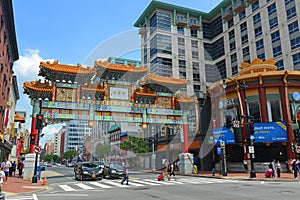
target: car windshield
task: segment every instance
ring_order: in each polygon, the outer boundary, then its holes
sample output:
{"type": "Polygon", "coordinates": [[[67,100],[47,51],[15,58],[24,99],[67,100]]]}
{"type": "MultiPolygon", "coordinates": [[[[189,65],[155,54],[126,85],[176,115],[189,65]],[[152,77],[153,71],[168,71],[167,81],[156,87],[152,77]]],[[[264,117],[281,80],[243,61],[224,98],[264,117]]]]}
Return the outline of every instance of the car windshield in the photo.
{"type": "Polygon", "coordinates": [[[82,167],[89,168],[96,168],[99,166],[97,164],[91,163],[84,163],[83,162],[82,167]]]}
{"type": "Polygon", "coordinates": [[[96,161],[95,163],[99,165],[104,165],[104,162],[100,161],[96,161]]]}
{"type": "Polygon", "coordinates": [[[110,164],[110,168],[111,168],[119,170],[123,170],[123,168],[120,164],[112,163],[110,164]]]}

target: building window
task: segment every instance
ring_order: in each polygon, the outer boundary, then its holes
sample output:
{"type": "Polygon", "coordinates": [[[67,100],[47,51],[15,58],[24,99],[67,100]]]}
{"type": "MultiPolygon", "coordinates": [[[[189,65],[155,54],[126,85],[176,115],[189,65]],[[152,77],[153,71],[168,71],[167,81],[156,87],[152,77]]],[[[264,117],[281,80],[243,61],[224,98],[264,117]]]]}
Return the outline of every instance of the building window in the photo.
{"type": "Polygon", "coordinates": [[[232,30],[228,33],[229,35],[229,40],[235,37],[235,34],[234,29],[232,30]]]}
{"type": "Polygon", "coordinates": [[[280,34],[278,29],[277,31],[271,34],[272,43],[273,43],[280,40],[280,34]]]}
{"type": "Polygon", "coordinates": [[[249,56],[250,54],[249,47],[245,47],[242,51],[243,53],[243,57],[249,56]]]}
{"type": "Polygon", "coordinates": [[[287,20],[288,20],[296,16],[296,9],[297,8],[293,7],[291,8],[287,10],[286,9],[287,20]]]}
{"type": "Polygon", "coordinates": [[[239,74],[238,73],[238,67],[239,66],[235,65],[233,66],[232,67],[232,76],[239,74]]]}
{"type": "Polygon", "coordinates": [[[247,24],[245,21],[244,23],[240,25],[240,32],[243,33],[241,32],[247,31],[247,24]]]}
{"type": "Polygon", "coordinates": [[[275,58],[281,55],[282,55],[282,50],[281,46],[276,46],[278,47],[274,47],[273,50],[273,57],[275,58]]]}
{"type": "Polygon", "coordinates": [[[244,35],[244,37],[243,35],[241,39],[242,41],[242,45],[246,44],[247,42],[248,44],[248,35],[244,35]]]}
{"type": "Polygon", "coordinates": [[[177,33],[183,35],[184,35],[184,27],[177,27],[177,33]]]}
{"type": "Polygon", "coordinates": [[[185,57],[185,49],[178,49],[178,56],[181,57],[185,57]]]}
{"type": "Polygon", "coordinates": [[[260,14],[259,12],[258,14],[254,15],[253,18],[253,24],[255,24],[261,21],[260,14]]]}
{"type": "Polygon", "coordinates": [[[277,61],[275,65],[277,66],[278,70],[284,70],[284,65],[283,60],[278,60],[280,61],[277,61]]]}
{"type": "Polygon", "coordinates": [[[246,17],[246,13],[244,9],[243,11],[239,13],[239,17],[240,21],[244,19],[246,17]]]}
{"type": "Polygon", "coordinates": [[[193,73],[193,81],[196,82],[200,82],[200,74],[198,73],[193,73]]]}
{"type": "Polygon", "coordinates": [[[191,40],[191,46],[194,48],[198,48],[198,41],[194,40],[191,40]]]}
{"type": "Polygon", "coordinates": [[[295,65],[299,65],[300,63],[300,53],[298,53],[292,56],[293,58],[293,64],[295,65]]]}
{"type": "Polygon", "coordinates": [[[262,38],[261,40],[257,41],[256,44],[256,49],[257,51],[264,48],[264,43],[262,38]]]}
{"type": "Polygon", "coordinates": [[[154,14],[150,19],[150,34],[152,34],[157,29],[170,32],[171,30],[171,15],[168,13],[166,13],[158,11],[154,13],[154,14]]]}
{"type": "Polygon", "coordinates": [[[274,100],[270,100],[271,113],[271,117],[272,117],[271,121],[276,122],[280,121],[282,120],[281,113],[281,105],[280,100],[276,99],[274,100]]]}
{"type": "Polygon", "coordinates": [[[268,14],[270,17],[271,14],[276,12],[276,4],[274,3],[269,6],[268,7],[268,14]]]}
{"type": "Polygon", "coordinates": [[[294,1],[295,0],[285,0],[285,5],[286,5],[294,1]]]}
{"type": "Polygon", "coordinates": [[[273,18],[269,20],[270,29],[272,29],[278,26],[278,21],[277,17],[273,18]]]}
{"type": "Polygon", "coordinates": [[[252,12],[256,11],[259,7],[259,1],[257,1],[253,3],[252,6],[252,12]]]}
{"type": "Polygon", "coordinates": [[[261,26],[255,29],[255,37],[257,37],[261,35],[262,35],[262,27],[261,26]]]}
{"type": "Polygon", "coordinates": [[[186,46],[185,45],[185,39],[183,38],[178,38],[178,45],[186,46]]]}
{"type": "Polygon", "coordinates": [[[262,54],[257,55],[257,59],[258,58],[264,61],[265,59],[265,53],[260,53],[262,54]]]}
{"type": "Polygon", "coordinates": [[[298,32],[299,28],[298,26],[298,22],[296,21],[288,25],[289,31],[289,33],[290,35],[296,32],[298,32]]]}
{"type": "Polygon", "coordinates": [[[199,59],[198,51],[192,51],[192,58],[195,59],[199,59]]]}
{"type": "Polygon", "coordinates": [[[232,27],[234,24],[233,18],[232,18],[226,23],[228,24],[228,28],[232,27]]]}
{"type": "Polygon", "coordinates": [[[261,122],[260,109],[259,105],[259,101],[252,101],[254,102],[249,102],[248,105],[248,111],[250,112],[248,112],[251,117],[253,117],[253,121],[256,122],[261,122]]]}
{"type": "Polygon", "coordinates": [[[299,36],[295,38],[290,40],[291,45],[291,49],[293,50],[300,47],[300,37],[299,36]]]}
{"type": "Polygon", "coordinates": [[[199,63],[197,62],[192,62],[193,72],[200,72],[199,63]]]}
{"type": "Polygon", "coordinates": [[[235,50],[236,47],[235,42],[236,41],[234,41],[230,43],[230,51],[235,50]]]}
{"type": "Polygon", "coordinates": [[[159,34],[157,34],[151,39],[150,44],[150,57],[152,58],[155,54],[160,53],[167,54],[171,54],[172,49],[171,38],[170,36],[159,34]]]}
{"type": "Polygon", "coordinates": [[[235,52],[234,54],[233,54],[229,57],[231,57],[231,63],[233,63],[237,61],[237,56],[235,52]]]}
{"type": "Polygon", "coordinates": [[[191,29],[190,30],[191,36],[194,37],[198,37],[197,34],[197,30],[191,29]]]}

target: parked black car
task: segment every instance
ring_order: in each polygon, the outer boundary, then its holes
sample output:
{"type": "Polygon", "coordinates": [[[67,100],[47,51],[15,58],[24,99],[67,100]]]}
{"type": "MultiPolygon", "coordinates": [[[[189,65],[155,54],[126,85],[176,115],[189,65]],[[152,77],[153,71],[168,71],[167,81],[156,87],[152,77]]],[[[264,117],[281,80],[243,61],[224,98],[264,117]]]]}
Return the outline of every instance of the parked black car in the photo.
{"type": "Polygon", "coordinates": [[[102,179],[103,171],[99,166],[98,164],[90,162],[78,162],[80,163],[75,163],[74,168],[75,175],[75,179],[78,180],[93,179],[100,180],[102,179]]]}
{"type": "Polygon", "coordinates": [[[106,164],[104,165],[103,178],[106,178],[107,176],[111,178],[116,178],[123,177],[124,175],[124,167],[121,165],[117,163],[109,163],[111,164],[106,164]]]}

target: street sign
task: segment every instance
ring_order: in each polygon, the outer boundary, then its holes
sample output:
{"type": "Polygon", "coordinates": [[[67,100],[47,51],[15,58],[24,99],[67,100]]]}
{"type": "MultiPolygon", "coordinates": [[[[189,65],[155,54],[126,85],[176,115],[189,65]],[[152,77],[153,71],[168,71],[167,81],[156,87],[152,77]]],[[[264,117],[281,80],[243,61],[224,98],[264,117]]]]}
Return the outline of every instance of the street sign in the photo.
{"type": "Polygon", "coordinates": [[[249,153],[254,153],[254,146],[249,146],[249,153]]]}
{"type": "Polygon", "coordinates": [[[37,155],[38,154],[41,152],[41,147],[39,146],[35,146],[34,151],[37,155]]]}

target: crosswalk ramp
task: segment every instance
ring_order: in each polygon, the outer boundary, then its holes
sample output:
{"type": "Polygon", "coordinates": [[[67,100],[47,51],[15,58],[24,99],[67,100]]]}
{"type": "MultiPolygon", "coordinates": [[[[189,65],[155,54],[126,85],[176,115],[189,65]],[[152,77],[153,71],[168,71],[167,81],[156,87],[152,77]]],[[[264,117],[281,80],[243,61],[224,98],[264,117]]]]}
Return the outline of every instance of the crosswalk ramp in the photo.
{"type": "Polygon", "coordinates": [[[176,181],[175,180],[167,181],[158,181],[154,179],[150,179],[130,178],[129,181],[129,185],[123,184],[122,186],[121,181],[121,179],[104,179],[100,181],[98,181],[70,182],[65,184],[55,184],[60,190],[69,192],[70,191],[77,191],[98,190],[102,189],[119,188],[142,187],[148,186],[149,187],[153,186],[153,187],[161,185],[172,186],[176,185],[201,184],[220,184],[229,182],[234,183],[232,182],[237,182],[237,180],[215,179],[207,178],[181,178],[176,181]]]}

